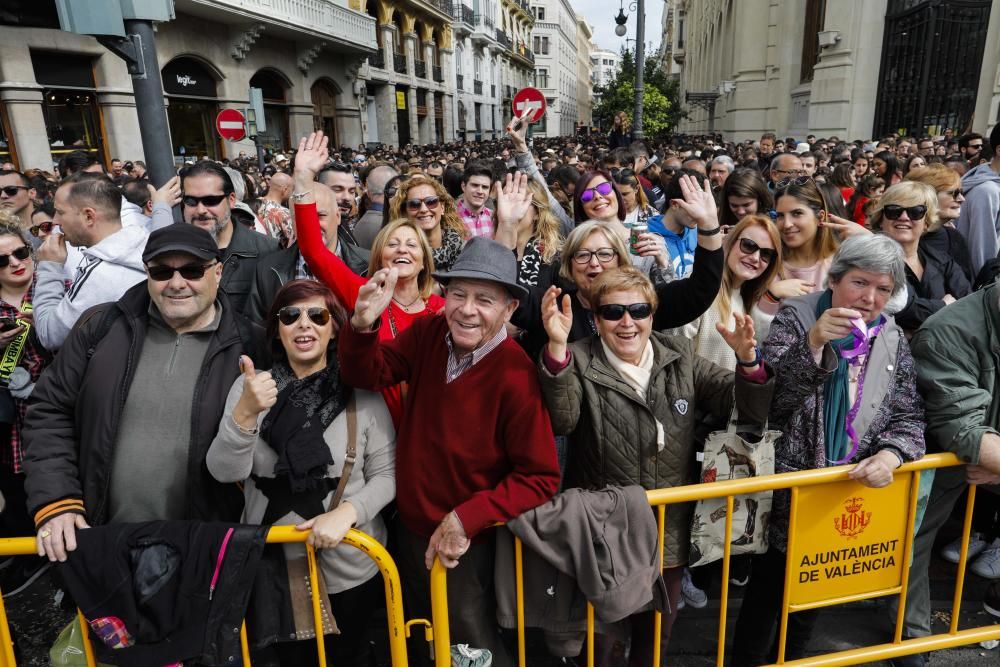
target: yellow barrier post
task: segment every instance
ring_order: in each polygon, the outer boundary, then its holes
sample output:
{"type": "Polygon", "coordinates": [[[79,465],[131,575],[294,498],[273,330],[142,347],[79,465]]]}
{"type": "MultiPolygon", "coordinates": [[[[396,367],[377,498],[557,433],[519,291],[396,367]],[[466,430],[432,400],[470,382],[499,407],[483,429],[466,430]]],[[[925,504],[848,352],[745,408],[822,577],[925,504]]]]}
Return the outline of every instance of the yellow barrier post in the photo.
{"type": "Polygon", "coordinates": [[[903,556],[903,562],[901,578],[901,589],[898,600],[897,617],[894,632],[893,643],[898,645],[902,640],[902,634],[905,616],[906,603],[908,594],[908,585],[915,529],[915,523],[921,475],[920,471],[914,471],[912,475],[910,500],[907,513],[907,525],[903,556]]]}
{"type": "MultiPolygon", "coordinates": [[[[665,561],[665,550],[664,546],[665,536],[665,521],[666,505],[661,505],[657,507],[657,534],[659,562],[661,573],[663,569],[665,561]]],[[[653,665],[659,665],[661,656],[662,647],[659,639],[662,627],[662,614],[656,610],[654,613],[654,630],[653,665]]]]}
{"type": "Polygon", "coordinates": [[[434,652],[434,660],[436,667],[450,667],[451,663],[450,646],[450,630],[448,616],[448,608],[446,570],[436,556],[430,575],[432,623],[434,634],[433,648],[434,652]]]}
{"type": "Polygon", "coordinates": [[[734,509],[734,497],[730,495],[726,499],[725,539],[723,549],[723,564],[720,597],[720,610],[717,655],[717,664],[721,666],[724,664],[728,602],[729,583],[731,560],[731,549],[732,517],[734,509]]]}
{"type": "Polygon", "coordinates": [[[523,579],[523,545],[520,538],[515,537],[515,575],[516,597],[516,613],[518,652],[518,663],[520,667],[526,667],[526,640],[524,628],[524,602],[523,579]]]}
{"type": "Polygon", "coordinates": [[[952,616],[949,630],[949,634],[955,635],[958,631],[958,622],[964,585],[964,580],[967,563],[968,545],[971,529],[975,498],[977,489],[976,485],[969,485],[965,517],[964,517],[962,538],[956,583],[953,601],[952,616]]]}

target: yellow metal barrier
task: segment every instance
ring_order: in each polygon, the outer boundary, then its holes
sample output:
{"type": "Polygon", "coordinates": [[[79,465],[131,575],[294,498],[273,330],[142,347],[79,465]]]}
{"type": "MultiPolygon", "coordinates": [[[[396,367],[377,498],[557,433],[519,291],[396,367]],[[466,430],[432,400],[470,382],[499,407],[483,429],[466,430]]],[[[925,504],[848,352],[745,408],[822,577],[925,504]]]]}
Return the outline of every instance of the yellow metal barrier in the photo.
{"type": "MultiPolygon", "coordinates": [[[[367,534],[351,529],[342,542],[360,550],[375,562],[383,577],[387,612],[388,633],[391,662],[393,667],[408,667],[406,643],[406,629],[402,602],[400,577],[395,563],[382,544],[367,534]]],[[[318,572],[314,548],[306,544],[311,589],[317,648],[320,667],[327,666],[320,610],[320,588],[316,583],[318,572]]],[[[2,598],[0,598],[0,667],[16,667],[12,639],[2,598]]],[[[37,553],[36,540],[32,537],[0,539],[0,555],[29,555],[37,553]]],[[[275,526],[270,529],[266,540],[268,544],[281,543],[304,542],[310,533],[295,530],[293,526],[275,526]]],[[[241,648],[244,666],[251,666],[245,623],[241,631],[241,648]]],[[[93,667],[97,664],[90,642],[84,642],[88,667],[93,667]]],[[[88,627],[87,620],[78,612],[79,621],[84,629],[88,627]]],[[[427,622],[419,619],[413,622],[427,622]]],[[[428,631],[428,640],[432,635],[428,631]]]]}
{"type": "MultiPolygon", "coordinates": [[[[786,582],[779,629],[779,652],[777,664],[836,667],[955,647],[1000,638],[1000,624],[959,631],[958,624],[976,487],[969,487],[950,628],[947,633],[912,639],[902,640],[902,634],[918,491],[921,471],[965,464],[952,454],[930,454],[918,461],[904,464],[894,472],[896,476],[910,475],[912,482],[908,505],[901,586],[810,604],[789,605],[789,579],[791,575],[792,533],[787,546],[786,582]],[[784,658],[788,613],[893,594],[899,594],[899,605],[892,642],[785,662],[784,658]]],[[[735,496],[771,490],[791,489],[790,526],[795,524],[800,488],[848,481],[847,473],[854,465],[827,468],[647,491],[648,502],[657,509],[659,555],[663,563],[666,506],[712,498],[726,498],[726,535],[731,535],[735,496]]],[[[435,634],[441,646],[435,645],[436,667],[450,667],[446,569],[437,561],[431,575],[431,599],[435,634]]],[[[724,666],[730,554],[730,539],[724,545],[717,657],[717,666],[724,666]]],[[[515,539],[515,559],[518,636],[518,665],[525,667],[522,546],[520,540],[515,539]]],[[[594,666],[594,606],[587,604],[586,666],[594,666]]],[[[655,613],[653,665],[660,664],[660,644],[658,640],[662,621],[661,614],[655,613]]]]}

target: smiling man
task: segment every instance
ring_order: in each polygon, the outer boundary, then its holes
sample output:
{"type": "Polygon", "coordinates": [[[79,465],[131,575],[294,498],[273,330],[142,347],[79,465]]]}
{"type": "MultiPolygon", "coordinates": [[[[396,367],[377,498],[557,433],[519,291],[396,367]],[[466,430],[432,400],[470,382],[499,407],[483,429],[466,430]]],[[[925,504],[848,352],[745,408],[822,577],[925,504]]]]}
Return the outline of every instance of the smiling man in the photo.
{"type": "Polygon", "coordinates": [[[491,167],[484,161],[471,161],[464,171],[461,184],[463,193],[456,201],[457,210],[460,217],[472,237],[483,237],[492,238],[494,233],[494,226],[493,213],[486,205],[493,183],[493,173],[491,167]]]}
{"type": "Polygon", "coordinates": [[[397,277],[396,269],[378,271],[360,291],[351,325],[342,329],[339,353],[343,380],[352,386],[374,390],[404,382],[409,386],[397,442],[397,468],[408,473],[397,478],[400,520],[396,526],[397,554],[411,616],[429,613],[429,571],[435,557],[452,570],[448,577],[451,641],[491,650],[495,667],[511,665],[496,626],[493,580],[494,524],[507,521],[549,500],[557,490],[560,476],[551,428],[532,361],[507,334],[505,324],[526,292],[516,281],[516,263],[509,249],[490,239],[472,238],[450,272],[434,274],[446,287],[445,315],[418,318],[394,339],[379,341],[380,318],[391,301],[397,277]]]}
{"type": "Polygon", "coordinates": [[[242,507],[242,495],[235,485],[216,483],[205,468],[205,456],[218,428],[227,392],[239,372],[239,355],[246,354],[258,360],[258,331],[236,312],[218,288],[222,274],[221,253],[209,232],[190,225],[174,224],[151,233],[142,258],[150,277],[128,290],[120,300],[91,309],[68,337],[59,355],[36,385],[25,424],[28,507],[38,529],[39,554],[62,562],[76,546],[76,529],[108,523],[192,519],[237,521],[242,507]]]}

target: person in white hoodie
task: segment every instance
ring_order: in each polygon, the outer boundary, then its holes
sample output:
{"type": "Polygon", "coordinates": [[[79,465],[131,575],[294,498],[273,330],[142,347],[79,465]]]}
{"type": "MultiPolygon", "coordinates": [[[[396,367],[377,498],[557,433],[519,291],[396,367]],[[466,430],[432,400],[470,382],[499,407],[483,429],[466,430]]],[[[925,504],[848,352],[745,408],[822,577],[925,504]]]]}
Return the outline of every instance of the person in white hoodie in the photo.
{"type": "Polygon", "coordinates": [[[79,173],[64,180],[55,193],[55,223],[60,225],[62,233],[50,234],[36,252],[37,280],[34,297],[34,320],[38,338],[46,349],[53,351],[59,349],[83,311],[95,305],[118,300],[132,286],[147,278],[141,257],[149,233],[140,225],[123,227],[121,221],[121,194],[112,181],[103,174],[79,173]],[[67,267],[68,244],[78,247],[82,258],[76,267],[67,267]],[[68,285],[66,279],[69,274],[73,277],[68,285]]]}
{"type": "Polygon", "coordinates": [[[125,181],[121,186],[122,198],[120,219],[123,227],[137,225],[143,227],[147,233],[174,223],[172,207],[180,203],[181,196],[180,179],[175,175],[158,190],[145,179],[133,179],[125,181]]]}
{"type": "Polygon", "coordinates": [[[969,171],[962,177],[961,186],[965,200],[955,226],[968,242],[974,272],[978,273],[987,261],[996,258],[1000,255],[1000,123],[996,123],[989,137],[994,157],[990,163],[979,165],[969,171]]]}

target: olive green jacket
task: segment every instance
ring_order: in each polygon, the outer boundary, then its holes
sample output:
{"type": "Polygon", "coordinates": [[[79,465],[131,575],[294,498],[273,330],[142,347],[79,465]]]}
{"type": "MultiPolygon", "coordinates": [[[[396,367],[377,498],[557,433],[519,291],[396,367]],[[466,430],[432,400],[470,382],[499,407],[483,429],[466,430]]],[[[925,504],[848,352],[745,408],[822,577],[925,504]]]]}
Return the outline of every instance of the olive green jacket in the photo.
{"type": "MultiPolygon", "coordinates": [[[[691,340],[654,331],[650,338],[654,353],[653,369],[645,402],[609,363],[597,335],[571,344],[571,364],[554,376],[540,361],[541,386],[556,434],[569,436],[565,486],[598,489],[608,485],[625,486],[638,484],[649,490],[697,483],[700,469],[695,460],[695,431],[704,414],[727,420],[732,410],[734,394],[741,421],[759,425],[766,421],[775,384],[771,376],[765,384],[755,384],[696,355],[691,340]],[[665,443],[662,451],[657,451],[657,419],[664,425],[665,443]]],[[[687,563],[692,503],[678,509],[668,508],[665,563],[669,567],[687,563]]]]}

